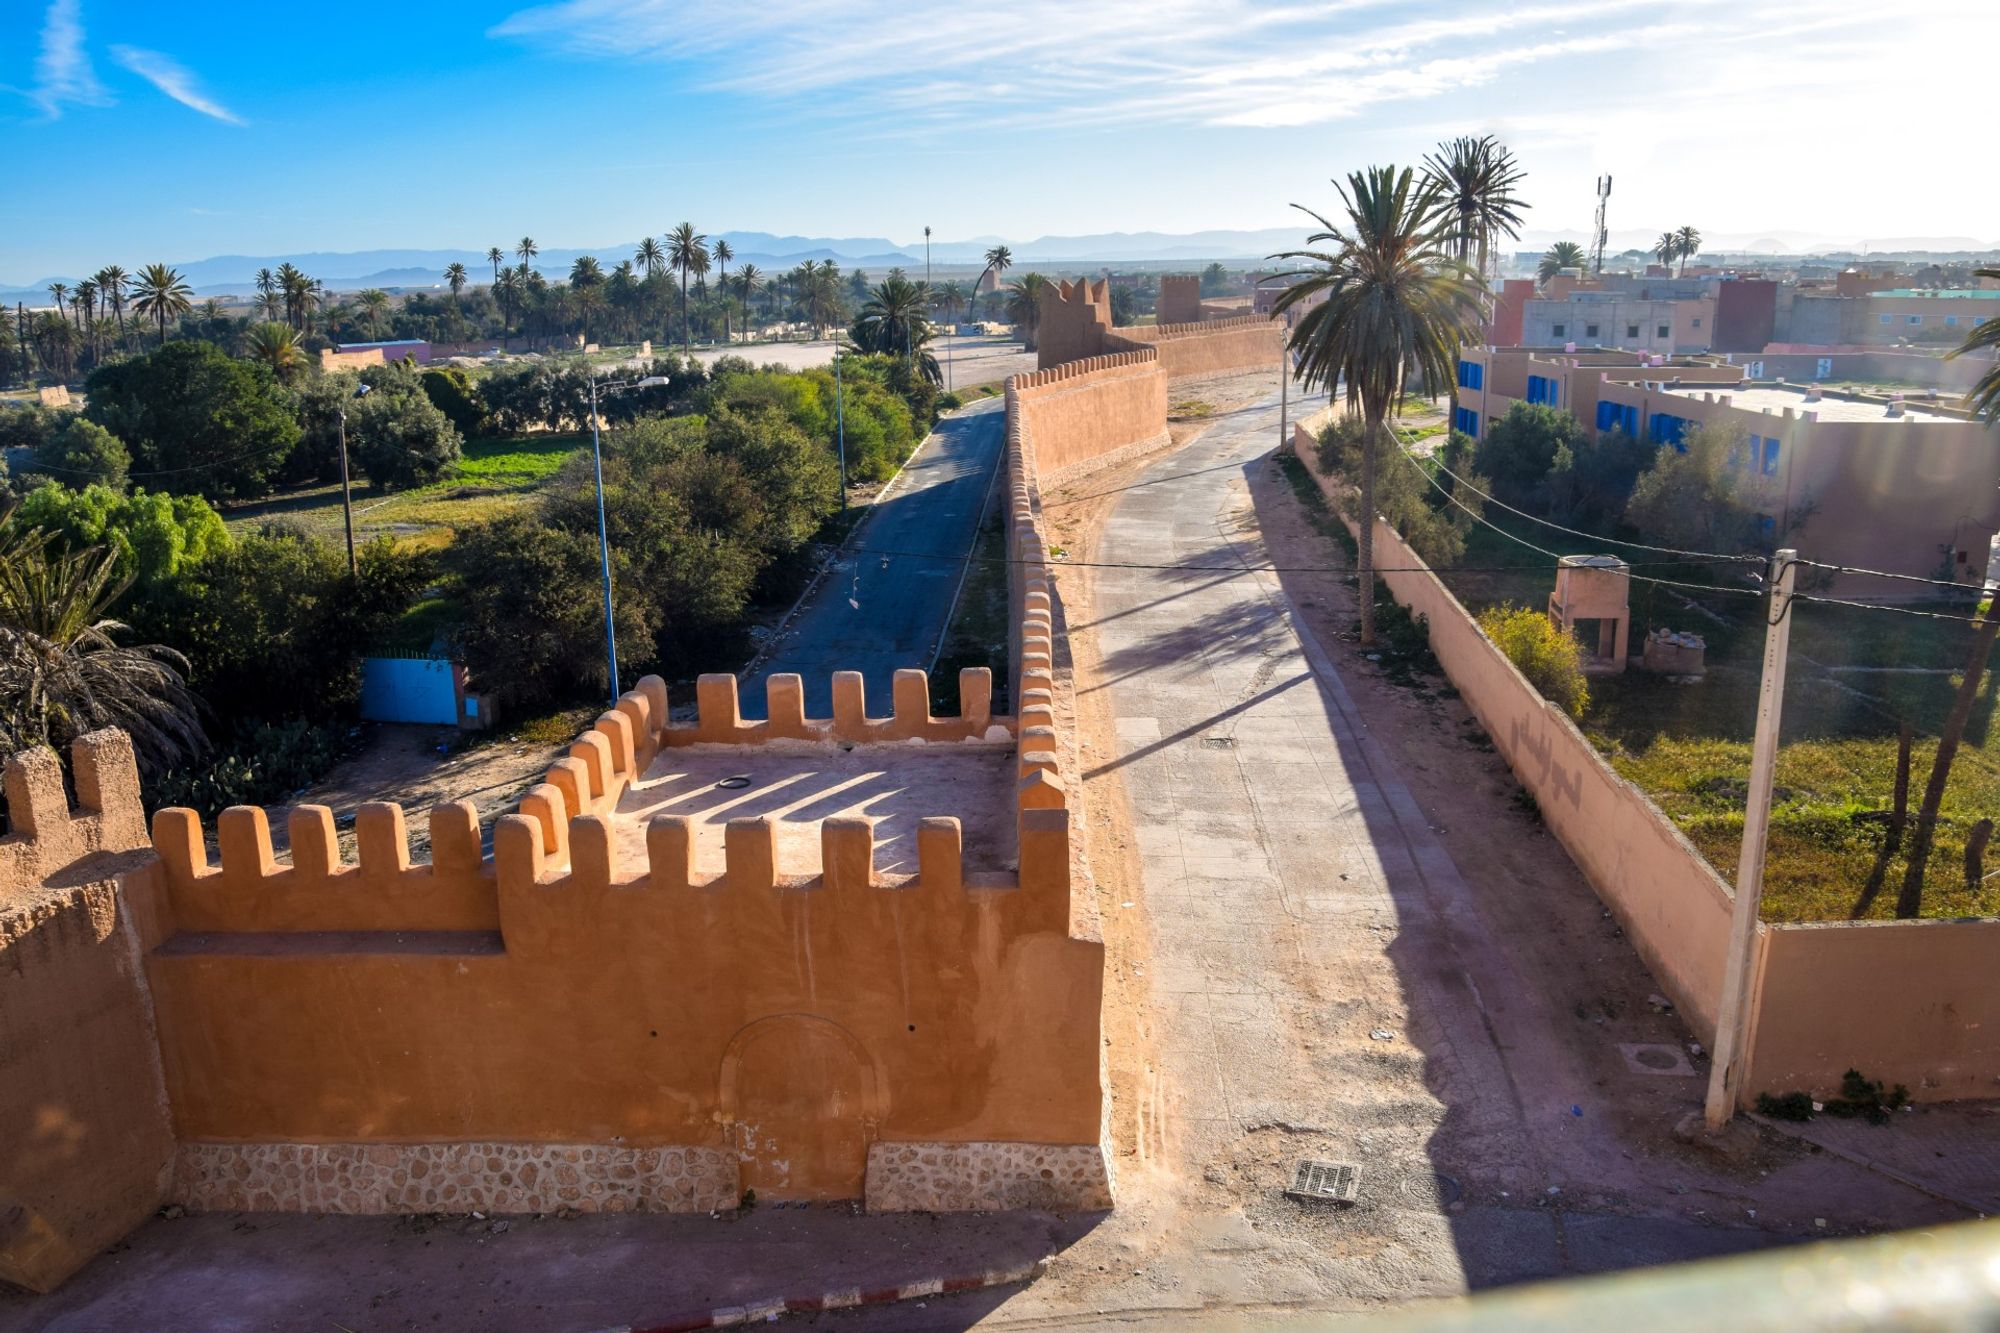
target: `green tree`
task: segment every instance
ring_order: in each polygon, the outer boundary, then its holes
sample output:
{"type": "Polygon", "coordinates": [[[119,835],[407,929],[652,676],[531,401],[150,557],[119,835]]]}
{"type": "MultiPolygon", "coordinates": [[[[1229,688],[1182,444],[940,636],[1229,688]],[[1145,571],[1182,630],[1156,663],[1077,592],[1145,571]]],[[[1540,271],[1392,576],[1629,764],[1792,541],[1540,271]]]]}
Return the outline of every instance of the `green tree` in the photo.
{"type": "Polygon", "coordinates": [[[133,306],[137,313],[154,319],[158,328],[160,344],[165,344],[167,321],[187,316],[192,308],[192,289],[176,269],[155,262],[141,270],[133,285],[133,306]]]}
{"type": "Polygon", "coordinates": [[[96,423],[81,417],[75,417],[34,454],[31,470],[52,475],[59,481],[71,486],[98,483],[121,492],[126,484],[131,461],[130,453],[116,436],[96,423]]]}
{"type": "MultiPolygon", "coordinates": [[[[1414,376],[1433,392],[1451,382],[1461,340],[1479,318],[1484,282],[1451,257],[1439,225],[1439,193],[1435,183],[1418,182],[1410,168],[1378,167],[1351,174],[1340,195],[1347,217],[1341,225],[1303,208],[1322,228],[1307,240],[1312,249],[1277,256],[1307,261],[1311,266],[1276,300],[1275,314],[1316,295],[1326,299],[1306,311],[1292,332],[1289,347],[1298,358],[1300,380],[1308,387],[1344,388],[1348,409],[1363,414],[1367,437],[1360,466],[1361,514],[1375,515],[1376,458],[1382,452],[1384,422],[1414,376]]],[[[1358,545],[1362,643],[1374,643],[1373,523],[1363,518],[1358,545]]]]}
{"type": "Polygon", "coordinates": [[[445,416],[464,438],[473,439],[487,432],[488,425],[486,408],[478,388],[464,370],[454,366],[430,367],[421,373],[422,388],[431,401],[445,416]]]}
{"type": "Polygon", "coordinates": [[[21,503],[14,519],[16,525],[45,532],[60,550],[75,552],[96,547],[113,553],[115,578],[128,583],[135,597],[149,596],[165,583],[233,542],[221,517],[201,496],[173,496],[139,490],[128,495],[103,484],[71,485],[47,482],[30,493],[21,503]]]}
{"type": "Polygon", "coordinates": [[[124,440],[139,473],[158,479],[166,490],[216,497],[252,497],[264,494],[300,437],[287,396],[264,365],[234,359],[206,342],[176,341],[145,355],[101,366],[88,380],[86,415],[124,440]]]}
{"type": "Polygon", "coordinates": [[[1560,241],[1552,245],[1539,260],[1537,271],[1537,280],[1544,285],[1560,274],[1561,270],[1584,267],[1587,257],[1582,245],[1574,242],[1560,241]]]}
{"type": "Polygon", "coordinates": [[[1490,423],[1485,435],[1474,447],[1474,467],[1493,481],[1496,496],[1517,507],[1546,504],[1549,494],[1549,477],[1560,451],[1567,448],[1573,451],[1584,441],[1583,428],[1570,413],[1549,406],[1515,401],[1505,413],[1490,423]]]}
{"type": "Polygon", "coordinates": [[[1227,280],[1227,273],[1221,262],[1212,262],[1200,274],[1200,289],[1202,294],[1207,295],[1219,294],[1226,290],[1227,280]]]}
{"type": "Polygon", "coordinates": [[[1668,546],[1723,553],[1752,552],[1768,546],[1760,533],[1757,506],[1765,500],[1758,488],[1744,489],[1739,484],[1740,471],[1731,460],[1743,448],[1743,433],[1720,427],[1697,426],[1684,432],[1677,448],[1659,448],[1653,467],[1638,476],[1626,513],[1626,520],[1649,540],[1668,546]]]}
{"type": "Polygon", "coordinates": [[[1661,234],[1654,244],[1651,254],[1657,256],[1665,267],[1671,270],[1680,252],[1680,238],[1676,232],[1669,230],[1661,234]]]}
{"type": "Polygon", "coordinates": [[[142,631],[186,653],[189,683],[223,716],[235,720],[326,719],[349,716],[359,696],[360,661],[435,575],[428,559],[379,538],[358,550],[358,574],[350,576],[343,551],[302,531],[274,525],[210,552],[132,606],[133,619],[142,631]]]}
{"type": "Polygon", "coordinates": [[[375,288],[363,289],[357,296],[357,300],[365,312],[371,338],[380,341],[382,334],[382,320],[390,304],[390,298],[385,291],[375,288]]]}

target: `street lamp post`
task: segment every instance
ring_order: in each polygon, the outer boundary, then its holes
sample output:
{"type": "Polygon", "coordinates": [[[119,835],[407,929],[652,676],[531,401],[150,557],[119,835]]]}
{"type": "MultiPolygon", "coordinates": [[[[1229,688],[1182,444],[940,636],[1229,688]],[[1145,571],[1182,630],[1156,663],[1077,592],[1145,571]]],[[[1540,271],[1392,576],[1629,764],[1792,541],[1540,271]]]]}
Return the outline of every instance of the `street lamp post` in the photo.
{"type": "Polygon", "coordinates": [[[835,332],[834,364],[836,383],[837,452],[839,461],[841,492],[841,509],[844,517],[848,508],[848,481],[844,445],[844,401],[841,370],[841,354],[843,347],[840,332],[835,332]]]}
{"type": "MultiPolygon", "coordinates": [[[[345,531],[347,554],[351,577],[358,577],[358,565],[355,546],[349,463],[345,428],[347,417],[344,403],[337,411],[339,450],[345,531]]],[[[370,393],[370,385],[361,382],[353,396],[358,400],[370,393]]]]}
{"type": "Polygon", "coordinates": [[[605,631],[608,675],[611,700],[615,707],[620,695],[620,686],[615,644],[615,630],[605,502],[603,488],[597,380],[590,375],[590,398],[593,457],[602,577],[603,614],[605,631]]]}

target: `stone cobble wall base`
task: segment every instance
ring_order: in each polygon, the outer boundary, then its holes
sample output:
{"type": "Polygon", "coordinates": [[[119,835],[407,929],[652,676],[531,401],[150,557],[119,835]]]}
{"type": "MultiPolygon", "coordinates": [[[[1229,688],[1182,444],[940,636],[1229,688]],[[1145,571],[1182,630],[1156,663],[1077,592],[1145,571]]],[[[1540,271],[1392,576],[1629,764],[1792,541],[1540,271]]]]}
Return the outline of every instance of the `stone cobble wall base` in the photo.
{"type": "Polygon", "coordinates": [[[482,1211],[547,1212],[567,1207],[582,1212],[691,1212],[733,1207],[739,1202],[736,1154],[716,1148],[478,1142],[403,1144],[330,1143],[286,1144],[193,1142],[179,1147],[171,1199],[194,1211],[270,1211],[369,1214],[482,1211]]]}
{"type": "Polygon", "coordinates": [[[1109,1210],[1113,1205],[1108,1165],[1100,1145],[1054,1145],[1000,1142],[941,1143],[878,1142],[870,1146],[866,1175],[866,1206],[869,1211],[993,1211],[1028,1208],[1068,1211],[1109,1210]]]}

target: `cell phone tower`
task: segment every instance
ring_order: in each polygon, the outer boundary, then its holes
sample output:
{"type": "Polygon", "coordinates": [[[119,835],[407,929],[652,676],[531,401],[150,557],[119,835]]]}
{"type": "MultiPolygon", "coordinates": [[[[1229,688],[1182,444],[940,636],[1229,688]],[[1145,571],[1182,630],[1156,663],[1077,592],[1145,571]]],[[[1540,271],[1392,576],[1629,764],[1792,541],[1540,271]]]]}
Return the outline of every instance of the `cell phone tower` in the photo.
{"type": "Polygon", "coordinates": [[[1612,191],[1612,175],[1606,174],[1598,178],[1596,187],[1597,199],[1593,244],[1593,272],[1601,276],[1604,253],[1608,238],[1607,217],[1608,200],[1612,191]]]}

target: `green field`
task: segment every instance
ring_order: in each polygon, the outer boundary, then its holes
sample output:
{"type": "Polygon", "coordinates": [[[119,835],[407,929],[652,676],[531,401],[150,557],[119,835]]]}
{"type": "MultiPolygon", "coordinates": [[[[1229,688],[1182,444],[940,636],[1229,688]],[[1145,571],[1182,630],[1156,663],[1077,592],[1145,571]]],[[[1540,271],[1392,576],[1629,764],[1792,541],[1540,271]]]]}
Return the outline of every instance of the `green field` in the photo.
{"type": "MultiPolygon", "coordinates": [[[[483,438],[469,442],[448,476],[430,485],[393,493],[357,486],[353,500],[358,537],[389,533],[426,545],[446,545],[457,528],[498,516],[527,502],[571,454],[588,443],[588,435],[576,433],[544,434],[505,438],[483,438]]],[[[225,511],[225,518],[233,527],[250,528],[274,519],[299,524],[330,540],[340,540],[343,530],[340,486],[319,485],[225,511]]]]}

